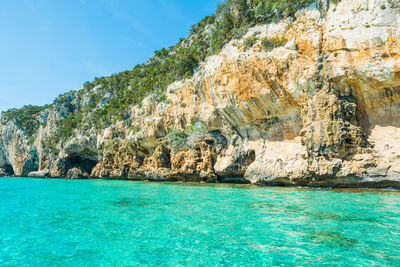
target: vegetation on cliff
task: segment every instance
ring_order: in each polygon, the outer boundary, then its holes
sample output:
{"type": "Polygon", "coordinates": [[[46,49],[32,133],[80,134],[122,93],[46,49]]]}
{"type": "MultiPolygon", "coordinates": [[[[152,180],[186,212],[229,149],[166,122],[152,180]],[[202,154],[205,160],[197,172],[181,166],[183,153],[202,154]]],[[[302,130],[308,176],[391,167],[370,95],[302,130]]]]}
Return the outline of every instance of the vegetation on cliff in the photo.
{"type": "MultiPolygon", "coordinates": [[[[295,1],[287,0],[228,0],[218,5],[215,15],[207,17],[192,27],[188,38],[182,39],[174,46],[156,51],[154,56],[146,63],[135,66],[132,70],[126,71],[106,77],[95,78],[93,82],[85,82],[83,89],[77,92],[72,92],[59,96],[53,104],[61,106],[69,110],[69,115],[58,123],[59,127],[56,132],[57,137],[67,138],[76,128],[80,127],[86,114],[90,114],[84,122],[87,126],[101,130],[115,121],[129,118],[129,106],[139,104],[147,94],[154,93],[158,96],[160,101],[166,100],[165,93],[167,87],[176,80],[187,78],[192,76],[199,65],[208,56],[218,53],[226,43],[235,38],[240,38],[246,33],[248,28],[256,24],[273,22],[283,18],[292,16],[297,11],[315,0],[306,0],[295,1]],[[75,111],[69,106],[71,102],[69,98],[73,95],[78,98],[87,93],[97,86],[101,86],[103,93],[109,93],[113,96],[108,103],[100,108],[97,107],[102,96],[91,92],[91,100],[84,110],[75,111]]],[[[3,112],[3,122],[12,120],[29,135],[34,134],[39,127],[38,114],[49,106],[41,107],[27,106],[21,109],[3,112]]],[[[274,42],[269,43],[264,42],[266,47],[274,46],[274,42]]],[[[255,41],[250,39],[246,43],[249,47],[255,41]]]]}
{"type": "Polygon", "coordinates": [[[40,112],[47,108],[49,106],[36,106],[28,105],[18,109],[11,109],[2,113],[1,119],[2,123],[7,123],[10,121],[12,121],[29,136],[33,135],[39,127],[39,116],[40,112]]]}

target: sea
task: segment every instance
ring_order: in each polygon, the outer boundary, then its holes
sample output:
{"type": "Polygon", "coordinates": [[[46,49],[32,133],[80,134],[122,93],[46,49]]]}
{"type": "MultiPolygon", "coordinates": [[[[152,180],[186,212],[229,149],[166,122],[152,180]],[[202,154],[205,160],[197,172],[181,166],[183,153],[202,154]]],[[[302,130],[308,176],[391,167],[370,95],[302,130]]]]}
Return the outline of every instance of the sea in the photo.
{"type": "Polygon", "coordinates": [[[158,183],[123,181],[10,178],[0,178],[0,266],[322,266],[400,266],[400,190],[337,190],[271,187],[261,187],[246,185],[158,183]]]}

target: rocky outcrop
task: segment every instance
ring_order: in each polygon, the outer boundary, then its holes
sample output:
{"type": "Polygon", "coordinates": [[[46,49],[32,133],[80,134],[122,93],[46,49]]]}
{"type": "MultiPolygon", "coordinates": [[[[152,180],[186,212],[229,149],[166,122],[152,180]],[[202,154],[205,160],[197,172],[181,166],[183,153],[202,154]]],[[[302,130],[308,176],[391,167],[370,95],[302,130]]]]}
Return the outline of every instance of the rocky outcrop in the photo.
{"type": "Polygon", "coordinates": [[[220,177],[222,182],[245,183],[249,183],[244,177],[245,174],[249,165],[255,161],[255,148],[251,146],[250,142],[244,140],[237,135],[233,135],[231,141],[229,145],[217,159],[214,167],[216,174],[220,177]]]}
{"type": "Polygon", "coordinates": [[[49,176],[49,172],[47,171],[33,171],[35,172],[30,172],[28,175],[28,177],[39,178],[48,178],[49,176]]]}
{"type": "Polygon", "coordinates": [[[71,179],[80,179],[84,178],[84,176],[81,170],[75,167],[71,169],[67,172],[66,178],[71,179]]]}
{"type": "Polygon", "coordinates": [[[12,175],[20,176],[27,173],[38,169],[38,159],[36,150],[28,145],[28,138],[14,123],[10,122],[0,128],[0,168],[5,169],[5,172],[12,175]]]}
{"type": "Polygon", "coordinates": [[[210,56],[201,65],[192,78],[174,82],[168,88],[165,99],[160,102],[158,96],[149,95],[139,105],[129,107],[129,120],[115,122],[105,129],[82,127],[76,130],[68,140],[53,140],[58,121],[66,118],[69,113],[77,114],[92,102],[90,95],[102,96],[101,105],[105,105],[112,97],[99,86],[70,96],[65,105],[57,104],[42,114],[42,122],[35,140],[31,147],[22,131],[10,124],[0,126],[0,169],[10,165],[17,176],[36,170],[48,170],[51,177],[85,177],[85,172],[92,177],[160,181],[190,181],[252,183],[266,185],[332,186],[337,187],[400,187],[400,14],[398,8],[385,0],[344,0],[337,4],[325,5],[315,4],[297,13],[295,20],[289,19],[273,24],[254,26],[241,40],[234,40],[227,44],[218,55],[210,56]],[[255,37],[258,41],[250,49],[243,44],[248,37],[255,37]],[[279,43],[278,47],[267,49],[262,44],[269,41],[279,43]]]}

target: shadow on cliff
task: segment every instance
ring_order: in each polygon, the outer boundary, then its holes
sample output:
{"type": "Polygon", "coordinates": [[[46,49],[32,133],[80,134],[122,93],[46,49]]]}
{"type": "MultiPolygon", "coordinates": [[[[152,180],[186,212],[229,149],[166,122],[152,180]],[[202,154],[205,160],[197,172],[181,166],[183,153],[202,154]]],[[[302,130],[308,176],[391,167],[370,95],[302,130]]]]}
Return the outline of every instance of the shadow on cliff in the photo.
{"type": "Polygon", "coordinates": [[[62,159],[62,160],[59,165],[60,169],[64,170],[62,171],[64,172],[60,174],[63,176],[67,175],[68,171],[71,169],[76,168],[83,172],[84,173],[90,174],[95,166],[98,164],[98,160],[94,158],[89,158],[83,157],[80,155],[70,155],[69,157],[62,159]]]}
{"type": "Polygon", "coordinates": [[[3,171],[8,175],[13,176],[15,174],[14,171],[14,170],[11,164],[7,164],[5,165],[0,167],[0,168],[5,170],[3,171]]]}
{"type": "Polygon", "coordinates": [[[391,79],[384,82],[366,76],[356,71],[346,82],[346,86],[339,89],[339,98],[355,103],[357,112],[357,120],[359,125],[365,133],[367,140],[371,134],[373,129],[377,126],[386,127],[390,126],[400,128],[400,114],[399,110],[400,104],[400,73],[398,73],[391,79]]]}

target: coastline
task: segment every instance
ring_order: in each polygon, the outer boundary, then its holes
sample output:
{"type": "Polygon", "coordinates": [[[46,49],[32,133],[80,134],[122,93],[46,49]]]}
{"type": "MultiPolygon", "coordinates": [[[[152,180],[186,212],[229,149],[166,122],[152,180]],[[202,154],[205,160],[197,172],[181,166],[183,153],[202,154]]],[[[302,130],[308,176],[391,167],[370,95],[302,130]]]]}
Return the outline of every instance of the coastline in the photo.
{"type": "MultiPolygon", "coordinates": [[[[143,82],[138,70],[103,78],[57,98],[52,105],[39,108],[26,107],[22,109],[6,112],[0,121],[0,175],[52,177],[136,180],[223,183],[249,183],[264,186],[298,186],[336,188],[400,188],[400,72],[400,15],[395,8],[379,9],[379,2],[342,0],[336,7],[324,11],[315,6],[298,12],[295,21],[287,20],[251,26],[244,35],[227,43],[216,53],[205,57],[190,77],[175,77],[157,93],[150,91],[134,101],[128,101],[120,113],[122,117],[109,114],[121,99],[120,93],[129,93],[143,82]],[[278,41],[269,50],[263,46],[272,40],[278,41]],[[372,6],[374,2],[376,9],[359,9],[361,4],[372,6]],[[138,82],[132,88],[127,85],[135,78],[138,82]],[[365,24],[361,18],[374,18],[365,24]],[[26,119],[22,125],[18,119],[22,116],[26,119]],[[343,29],[344,21],[352,27],[343,29]]],[[[160,64],[180,49],[151,58],[154,64],[160,64]]],[[[211,23],[201,34],[195,33],[185,41],[189,47],[195,39],[206,36],[211,23]]]]}
{"type": "Polygon", "coordinates": [[[74,179],[63,177],[39,177],[17,176],[0,177],[1,178],[14,178],[39,179],[62,180],[71,180],[116,181],[124,181],[139,182],[152,183],[175,184],[194,185],[198,186],[209,185],[227,185],[260,188],[264,187],[281,188],[294,188],[301,189],[324,190],[335,190],[368,191],[373,190],[384,191],[388,190],[395,191],[400,191],[400,181],[390,181],[366,182],[350,184],[327,184],[319,183],[321,184],[311,183],[308,184],[280,183],[273,182],[269,183],[246,183],[224,182],[218,181],[214,182],[196,181],[174,180],[167,179],[163,180],[157,179],[140,179],[116,177],[94,177],[74,179]]]}

